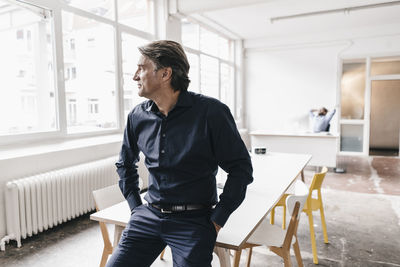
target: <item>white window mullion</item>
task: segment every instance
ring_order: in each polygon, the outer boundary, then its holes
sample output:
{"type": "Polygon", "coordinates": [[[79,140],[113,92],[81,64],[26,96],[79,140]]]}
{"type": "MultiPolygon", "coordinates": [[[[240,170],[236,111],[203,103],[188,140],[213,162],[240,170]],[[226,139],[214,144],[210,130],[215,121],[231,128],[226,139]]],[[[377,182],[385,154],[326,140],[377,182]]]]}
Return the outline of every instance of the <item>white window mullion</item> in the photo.
{"type": "Polygon", "coordinates": [[[203,94],[201,79],[201,71],[202,61],[199,53],[198,58],[199,65],[198,70],[198,83],[199,87],[198,87],[199,89],[198,90],[200,94],[203,94]]]}
{"type": "Polygon", "coordinates": [[[221,90],[222,83],[221,82],[221,62],[222,61],[218,60],[218,98],[221,102],[222,97],[221,90]]]}
{"type": "Polygon", "coordinates": [[[155,36],[152,34],[145,32],[142,31],[134,28],[132,28],[123,24],[118,24],[118,25],[120,32],[125,32],[135,36],[139,37],[143,39],[151,40],[155,40],[155,36]]]}
{"type": "Polygon", "coordinates": [[[234,96],[233,105],[234,103],[233,111],[233,115],[236,121],[237,120],[240,118],[240,117],[237,111],[237,107],[238,97],[237,98],[238,91],[237,78],[236,80],[237,70],[237,66],[236,49],[236,45],[234,41],[230,41],[232,42],[232,45],[231,46],[233,51],[231,53],[233,60],[233,72],[232,83],[233,88],[232,88],[234,96]]]}
{"type": "Polygon", "coordinates": [[[203,92],[201,90],[201,59],[199,54],[197,55],[198,59],[198,68],[197,73],[198,71],[198,77],[197,86],[199,93],[203,92]]]}
{"type": "Polygon", "coordinates": [[[363,143],[363,154],[365,155],[369,155],[369,150],[370,130],[370,126],[371,94],[371,81],[370,77],[371,73],[371,57],[367,57],[366,62],[366,80],[365,84],[366,88],[365,87],[364,108],[364,123],[363,136],[364,134],[363,143]]]}
{"type": "MultiPolygon", "coordinates": [[[[115,69],[116,77],[115,81],[116,85],[116,94],[117,124],[117,128],[122,130],[124,126],[124,101],[122,66],[122,55],[121,32],[118,23],[115,23],[114,29],[115,37],[115,69]]],[[[118,20],[118,0],[114,0],[115,12],[115,16],[117,22],[118,20]]]]}
{"type": "Polygon", "coordinates": [[[63,136],[67,135],[67,119],[66,100],[65,91],[64,68],[63,43],[63,35],[62,24],[61,9],[58,7],[54,9],[54,22],[53,27],[55,43],[54,41],[55,61],[56,89],[57,116],[59,128],[61,135],[63,136]]]}

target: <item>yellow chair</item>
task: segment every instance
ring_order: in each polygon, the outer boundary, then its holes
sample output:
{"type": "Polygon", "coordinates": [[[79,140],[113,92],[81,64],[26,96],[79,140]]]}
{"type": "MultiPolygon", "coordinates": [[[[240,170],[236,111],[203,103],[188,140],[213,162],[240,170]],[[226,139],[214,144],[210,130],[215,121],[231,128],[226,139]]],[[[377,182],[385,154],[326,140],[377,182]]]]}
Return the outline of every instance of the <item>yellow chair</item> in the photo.
{"type": "MultiPolygon", "coordinates": [[[[326,223],[323,206],[322,200],[321,187],[324,179],[328,170],[326,167],[323,167],[321,172],[314,174],[314,176],[309,189],[309,195],[303,210],[308,216],[309,221],[311,244],[312,244],[313,260],[314,264],[318,264],[317,250],[316,245],[314,226],[313,220],[313,216],[312,212],[318,210],[320,211],[322,227],[323,229],[324,243],[329,243],[328,239],[326,223]],[[317,198],[313,198],[313,192],[317,189],[317,198]]],[[[274,211],[275,207],[279,206],[283,206],[284,209],[283,222],[282,228],[284,229],[286,223],[285,219],[286,208],[284,204],[282,205],[288,195],[285,194],[271,212],[270,224],[274,224],[274,211]]]]}
{"type": "Polygon", "coordinates": [[[310,193],[303,211],[308,215],[310,231],[313,255],[313,263],[318,264],[317,250],[316,245],[315,234],[314,229],[313,216],[312,212],[319,210],[320,212],[322,228],[323,228],[324,243],[329,243],[328,239],[326,223],[322,199],[321,188],[322,184],[328,170],[326,167],[323,167],[321,172],[314,175],[312,182],[310,186],[310,193]],[[317,198],[313,198],[312,193],[317,189],[317,198]]]}
{"type": "Polygon", "coordinates": [[[270,220],[270,224],[272,225],[274,224],[275,212],[275,207],[283,206],[283,216],[282,229],[285,230],[286,226],[286,204],[285,206],[286,198],[291,194],[284,194],[278,202],[273,208],[271,211],[270,220]]]}

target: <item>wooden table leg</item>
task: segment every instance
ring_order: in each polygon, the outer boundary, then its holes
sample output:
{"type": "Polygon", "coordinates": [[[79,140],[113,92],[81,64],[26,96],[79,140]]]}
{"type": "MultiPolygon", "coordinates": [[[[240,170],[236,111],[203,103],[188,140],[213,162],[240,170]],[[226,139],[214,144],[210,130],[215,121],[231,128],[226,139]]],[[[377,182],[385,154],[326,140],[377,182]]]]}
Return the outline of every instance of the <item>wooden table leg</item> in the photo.
{"type": "Polygon", "coordinates": [[[125,227],[119,225],[115,225],[114,236],[113,246],[113,250],[115,250],[118,245],[119,241],[121,237],[122,231],[123,231],[125,227]]]}
{"type": "Polygon", "coordinates": [[[214,248],[214,252],[216,253],[219,258],[220,264],[221,267],[231,267],[231,265],[229,251],[228,249],[215,246],[214,248]]]}
{"type": "Polygon", "coordinates": [[[239,267],[240,259],[241,255],[241,251],[242,251],[240,248],[239,250],[235,250],[233,263],[233,267],[239,267]]]}

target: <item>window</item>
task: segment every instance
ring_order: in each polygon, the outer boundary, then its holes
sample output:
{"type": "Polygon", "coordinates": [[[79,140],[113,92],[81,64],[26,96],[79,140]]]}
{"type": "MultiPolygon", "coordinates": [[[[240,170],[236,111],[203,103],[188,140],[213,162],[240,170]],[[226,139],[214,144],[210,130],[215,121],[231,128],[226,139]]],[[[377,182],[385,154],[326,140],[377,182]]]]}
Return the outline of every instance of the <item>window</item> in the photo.
{"type": "Polygon", "coordinates": [[[73,39],[70,39],[70,48],[71,50],[75,50],[75,39],[71,38],[73,39]]]}
{"type": "Polygon", "coordinates": [[[114,1],[112,0],[87,0],[83,1],[79,0],[62,0],[62,2],[63,2],[74,7],[79,8],[92,13],[96,15],[112,19],[114,18],[114,1]]]}
{"type": "Polygon", "coordinates": [[[199,69],[199,57],[195,54],[194,54],[187,52],[187,57],[190,64],[189,76],[190,82],[188,90],[198,93],[200,92],[199,69]]]}
{"type": "Polygon", "coordinates": [[[97,99],[89,99],[88,102],[89,103],[88,108],[89,106],[88,111],[88,113],[91,115],[95,115],[99,113],[99,100],[97,99]]]}
{"type": "Polygon", "coordinates": [[[213,97],[219,99],[228,106],[233,114],[235,114],[235,86],[234,82],[235,74],[235,66],[233,60],[233,42],[217,33],[191,22],[186,19],[182,19],[181,24],[182,41],[191,67],[189,74],[190,81],[189,90],[213,97]]]}
{"type": "Polygon", "coordinates": [[[67,110],[67,119],[68,125],[75,125],[77,121],[77,106],[76,99],[68,99],[67,102],[68,107],[67,110]]]}
{"type": "Polygon", "coordinates": [[[137,64],[140,57],[140,53],[137,48],[147,43],[147,40],[133,36],[133,35],[122,33],[122,58],[123,62],[122,66],[123,72],[123,81],[124,107],[124,113],[125,119],[129,112],[138,104],[146,99],[142,97],[139,97],[137,91],[138,91],[137,84],[133,79],[133,77],[137,69],[137,64]]]}
{"type": "Polygon", "coordinates": [[[182,42],[184,46],[198,50],[199,50],[199,25],[192,23],[188,22],[185,18],[184,20],[183,18],[181,26],[182,36],[182,42]]]}
{"type": "Polygon", "coordinates": [[[23,40],[24,38],[24,30],[17,30],[16,35],[16,39],[19,40],[23,40]]]}
{"type": "Polygon", "coordinates": [[[215,33],[205,29],[202,27],[200,27],[200,50],[203,52],[214,56],[218,56],[219,52],[218,46],[219,36],[215,33]]]}
{"type": "Polygon", "coordinates": [[[71,79],[75,79],[76,77],[76,67],[71,67],[71,79]]]}
{"type": "Polygon", "coordinates": [[[201,73],[200,71],[201,83],[200,81],[201,92],[206,95],[219,99],[219,77],[218,75],[219,71],[218,60],[212,57],[204,55],[200,55],[200,67],[201,73]]]}
{"type": "Polygon", "coordinates": [[[53,34],[51,30],[52,18],[49,12],[47,17],[41,13],[31,10],[29,5],[24,6],[12,4],[10,1],[0,1],[4,9],[0,16],[1,25],[0,38],[0,81],[1,85],[0,94],[0,135],[26,134],[31,133],[53,131],[57,130],[56,115],[56,109],[54,95],[55,90],[53,70],[47,67],[53,62],[53,47],[46,44],[47,37],[53,38],[53,34]]]}
{"type": "Polygon", "coordinates": [[[71,0],[62,0],[46,1],[46,9],[39,6],[43,1],[32,1],[0,0],[0,66],[0,144],[14,143],[20,140],[37,140],[41,138],[96,135],[106,133],[121,131],[126,120],[124,116],[136,105],[145,99],[138,97],[136,83],[132,79],[137,67],[139,55],[138,47],[154,39],[154,0],[89,0],[85,1],[71,0]],[[62,59],[55,58],[55,51],[62,51],[62,59]],[[60,35],[53,33],[60,27],[62,31],[60,35]],[[58,9],[62,12],[51,12],[58,9]]]}
{"type": "Polygon", "coordinates": [[[231,111],[235,111],[235,104],[234,83],[233,79],[234,75],[234,68],[230,65],[225,63],[221,63],[220,68],[221,94],[221,101],[225,103],[229,107],[231,111]]]}
{"type": "Polygon", "coordinates": [[[118,0],[118,22],[135,28],[146,32],[153,33],[154,31],[154,22],[153,24],[154,19],[153,17],[154,11],[153,0],[134,0],[136,1],[128,0],[118,0]]]}
{"type": "Polygon", "coordinates": [[[117,113],[115,91],[114,38],[114,31],[110,26],[99,22],[67,12],[62,12],[63,24],[63,36],[65,40],[75,39],[75,47],[73,54],[68,53],[64,55],[64,60],[66,75],[65,91],[68,96],[75,98],[79,104],[89,97],[89,109],[77,109],[76,120],[73,124],[67,124],[67,132],[72,133],[94,131],[117,127],[117,113]],[[90,46],[84,45],[86,40],[91,42],[90,46]]]}

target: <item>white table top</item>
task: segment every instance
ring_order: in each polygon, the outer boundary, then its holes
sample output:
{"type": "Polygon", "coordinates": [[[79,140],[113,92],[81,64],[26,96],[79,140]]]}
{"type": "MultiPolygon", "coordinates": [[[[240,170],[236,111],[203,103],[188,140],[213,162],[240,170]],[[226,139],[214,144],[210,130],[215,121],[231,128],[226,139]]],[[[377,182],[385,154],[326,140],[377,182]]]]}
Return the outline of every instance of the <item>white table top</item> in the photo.
{"type": "MultiPolygon", "coordinates": [[[[289,187],[311,159],[311,155],[299,154],[275,153],[268,153],[265,155],[252,155],[253,171],[254,182],[248,186],[246,198],[237,210],[233,212],[225,225],[220,231],[217,238],[217,245],[232,249],[237,249],[243,245],[256,227],[270,211],[275,204],[289,187]]],[[[107,223],[112,223],[117,225],[124,226],[128,223],[130,216],[130,211],[127,202],[125,201],[95,213],[90,216],[91,220],[103,221],[107,223]]]]}
{"type": "Polygon", "coordinates": [[[304,131],[253,131],[249,133],[252,136],[273,136],[294,137],[309,137],[328,138],[339,138],[339,133],[321,132],[317,133],[304,131]]]}

